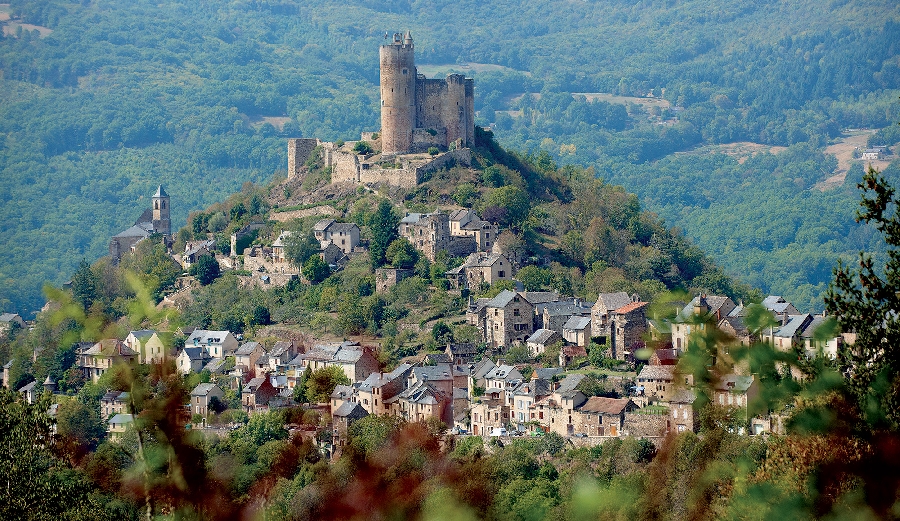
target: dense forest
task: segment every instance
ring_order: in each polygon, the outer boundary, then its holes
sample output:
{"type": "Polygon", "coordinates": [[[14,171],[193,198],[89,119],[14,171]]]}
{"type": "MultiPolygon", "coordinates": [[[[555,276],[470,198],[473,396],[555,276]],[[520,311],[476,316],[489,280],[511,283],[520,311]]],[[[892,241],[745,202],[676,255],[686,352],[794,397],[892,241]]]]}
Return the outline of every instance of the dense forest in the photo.
{"type": "Polygon", "coordinates": [[[359,1],[349,3],[272,1],[196,2],[191,3],[26,1],[10,2],[0,47],[0,128],[5,140],[0,155],[0,216],[5,224],[0,237],[8,252],[0,261],[0,307],[28,314],[41,306],[43,281],[61,284],[82,259],[92,260],[105,253],[108,237],[129,226],[145,207],[155,185],[163,183],[173,197],[175,225],[186,223],[187,213],[221,199],[248,181],[266,181],[284,170],[285,136],[348,139],[378,127],[377,48],[386,33],[410,28],[415,36],[418,63],[475,75],[479,123],[492,126],[500,142],[527,152],[547,151],[557,162],[593,166],[595,174],[636,194],[669,224],[678,226],[729,271],[768,291],[783,294],[802,307],[822,308],[822,292],[835,260],[872,245],[870,231],[852,222],[854,173],[844,186],[824,193],[810,188],[835,168],[822,149],[846,127],[886,128],[869,141],[891,146],[900,140],[890,127],[898,118],[900,14],[889,2],[745,2],[736,7],[714,2],[544,2],[499,4],[359,1]],[[738,141],[791,147],[787,152],[740,162],[725,155],[672,155],[702,145],[738,141]],[[577,94],[601,93],[638,98],[652,94],[667,103],[657,110],[577,94]]]}

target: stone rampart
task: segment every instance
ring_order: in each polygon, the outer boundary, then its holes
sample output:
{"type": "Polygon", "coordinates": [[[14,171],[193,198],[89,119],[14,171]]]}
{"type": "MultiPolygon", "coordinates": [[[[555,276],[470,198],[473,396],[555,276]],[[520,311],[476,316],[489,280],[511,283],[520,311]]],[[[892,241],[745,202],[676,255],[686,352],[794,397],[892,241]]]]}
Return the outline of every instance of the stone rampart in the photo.
{"type": "Polygon", "coordinates": [[[294,138],[288,140],[288,179],[293,178],[297,176],[300,168],[304,165],[309,158],[315,148],[321,144],[320,140],[315,138],[294,138]]]}

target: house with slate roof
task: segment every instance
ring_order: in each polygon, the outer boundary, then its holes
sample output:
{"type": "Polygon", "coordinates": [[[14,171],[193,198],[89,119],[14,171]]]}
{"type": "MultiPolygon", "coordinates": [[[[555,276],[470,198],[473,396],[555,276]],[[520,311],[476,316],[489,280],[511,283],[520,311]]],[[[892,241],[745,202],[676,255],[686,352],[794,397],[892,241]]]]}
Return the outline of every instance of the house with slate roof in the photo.
{"type": "MultiPolygon", "coordinates": [[[[202,371],[204,367],[210,359],[204,348],[200,347],[186,347],[180,351],[175,360],[177,369],[181,374],[198,373],[202,371]]],[[[217,360],[225,360],[223,359],[214,359],[217,360]]]]}
{"type": "Polygon", "coordinates": [[[451,213],[448,218],[450,231],[451,236],[462,237],[470,237],[474,240],[477,251],[490,251],[499,234],[497,225],[491,223],[483,220],[471,209],[460,209],[451,213]]]}
{"type": "Polygon", "coordinates": [[[130,332],[124,341],[127,346],[138,355],[138,362],[144,364],[161,363],[166,359],[168,352],[159,333],[152,330],[138,330],[130,332]]]}
{"type": "Polygon", "coordinates": [[[0,316],[0,336],[4,336],[9,333],[13,327],[24,328],[26,327],[26,323],[21,317],[21,316],[15,313],[2,313],[0,316]]]}
{"type": "Polygon", "coordinates": [[[79,365],[86,377],[91,379],[92,383],[97,383],[100,377],[115,364],[120,363],[131,363],[137,360],[137,354],[132,350],[123,342],[117,339],[107,339],[97,342],[80,356],[79,365]]]}
{"type": "Polygon", "coordinates": [[[410,364],[403,363],[389,373],[375,372],[371,374],[357,386],[356,391],[357,400],[364,409],[370,414],[382,415],[390,412],[386,401],[396,396],[406,389],[412,368],[410,364]]]}
{"type": "Polygon", "coordinates": [[[262,407],[268,407],[270,399],[274,397],[278,394],[278,390],[273,386],[268,377],[256,377],[247,382],[243,387],[242,392],[242,405],[245,412],[252,414],[262,407]]]}
{"type": "Polygon", "coordinates": [[[535,406],[536,402],[551,394],[551,388],[550,383],[546,380],[537,379],[521,382],[512,390],[510,402],[511,414],[511,420],[518,425],[518,430],[525,430],[528,423],[537,420],[535,406]]]}
{"type": "Polygon", "coordinates": [[[800,345],[803,331],[813,322],[813,315],[809,314],[789,315],[786,323],[780,327],[768,329],[762,333],[763,341],[770,343],[778,350],[785,352],[792,350],[796,345],[800,345]]]}
{"type": "Polygon", "coordinates": [[[127,392],[113,390],[109,390],[100,398],[100,405],[101,419],[105,420],[117,414],[128,412],[128,402],[131,395],[127,392]]]}
{"type": "Polygon", "coordinates": [[[453,398],[452,387],[449,394],[441,389],[431,381],[419,381],[393,397],[385,400],[391,415],[400,417],[408,421],[425,421],[431,418],[438,419],[448,425],[453,425],[453,413],[452,402],[453,398]]]}
{"type": "Polygon", "coordinates": [[[553,301],[536,303],[532,302],[534,306],[534,320],[533,327],[552,330],[557,332],[563,336],[563,327],[570,318],[575,317],[585,317],[590,318],[591,310],[591,306],[577,298],[570,298],[560,299],[558,298],[553,301]]]}
{"type": "Polygon", "coordinates": [[[458,343],[458,341],[447,345],[444,352],[451,359],[451,363],[458,365],[466,365],[474,363],[479,353],[476,344],[469,342],[458,343]]]}
{"type": "Polygon", "coordinates": [[[107,423],[107,430],[110,440],[119,440],[131,426],[133,423],[133,417],[131,414],[121,413],[113,416],[107,423]]]}
{"type": "Polygon", "coordinates": [[[576,419],[578,414],[577,410],[588,398],[577,388],[585,376],[580,374],[570,374],[556,385],[551,394],[535,402],[536,421],[541,425],[541,429],[547,432],[555,432],[563,436],[572,436],[575,432],[576,419]]]}
{"type": "Polygon", "coordinates": [[[721,406],[729,406],[741,408],[745,411],[750,401],[756,398],[759,393],[759,386],[754,376],[751,375],[747,376],[741,375],[729,374],[722,377],[714,383],[712,401],[721,406]]]}
{"type": "Polygon", "coordinates": [[[27,404],[34,404],[43,391],[43,387],[39,385],[38,381],[33,381],[19,388],[18,392],[22,394],[27,404]]]}
{"type": "Polygon", "coordinates": [[[679,389],[674,392],[669,401],[669,416],[667,420],[666,428],[667,432],[693,432],[695,433],[699,431],[699,416],[694,409],[693,405],[696,399],[695,392],[691,389],[679,389]]]}
{"type": "Polygon", "coordinates": [[[215,256],[215,239],[203,239],[205,240],[190,241],[186,242],[184,251],[180,257],[180,263],[183,269],[187,270],[203,256],[215,256]]]}
{"type": "Polygon", "coordinates": [[[680,311],[672,321],[671,325],[672,345],[680,354],[685,350],[691,334],[697,331],[703,331],[706,323],[693,317],[707,318],[717,324],[732,312],[736,306],[732,300],[726,296],[704,295],[698,295],[680,311]]]}
{"type": "Polygon", "coordinates": [[[568,342],[575,345],[586,347],[590,343],[591,320],[590,316],[573,316],[566,321],[562,328],[563,332],[563,338],[568,342]]]}
{"type": "Polygon", "coordinates": [[[503,346],[509,347],[517,343],[525,342],[533,331],[533,305],[515,291],[504,290],[484,305],[485,316],[482,333],[485,341],[488,345],[495,348],[503,346]]]}
{"type": "Polygon", "coordinates": [[[323,219],[316,223],[313,228],[313,234],[323,250],[330,244],[334,244],[346,255],[350,255],[360,245],[360,228],[354,223],[341,223],[337,222],[333,219],[323,219]]]}
{"type": "Polygon", "coordinates": [[[478,252],[469,255],[466,260],[459,266],[444,273],[455,289],[478,289],[484,284],[490,285],[501,280],[511,280],[514,274],[512,264],[501,254],[478,252]]]}
{"type": "Polygon", "coordinates": [[[185,347],[202,347],[211,358],[224,358],[233,354],[238,348],[238,342],[235,336],[229,331],[216,331],[195,329],[185,341],[185,347]]]}
{"type": "Polygon", "coordinates": [[[642,398],[646,399],[647,403],[668,402],[669,400],[678,389],[689,387],[688,384],[692,381],[690,376],[686,376],[687,382],[678,379],[675,365],[644,365],[637,377],[637,395],[642,398]]]}
{"type": "Polygon", "coordinates": [[[783,297],[779,296],[769,295],[760,303],[764,308],[772,312],[778,320],[782,322],[782,324],[786,323],[786,318],[791,315],[797,315],[802,314],[791,303],[786,301],[783,297]]]}
{"type": "Polygon", "coordinates": [[[600,293],[597,300],[591,308],[591,322],[592,326],[591,333],[591,337],[604,337],[608,338],[611,334],[612,328],[612,313],[616,310],[639,299],[633,298],[624,292],[618,292],[616,293],[600,293]]]}
{"type": "Polygon", "coordinates": [[[210,383],[199,383],[192,391],[190,397],[190,406],[192,414],[198,414],[204,417],[208,417],[210,410],[210,404],[214,396],[221,401],[224,397],[224,392],[216,384],[210,383]]]}
{"type": "Polygon", "coordinates": [[[306,353],[298,355],[300,363],[299,369],[301,373],[308,366],[314,371],[318,369],[330,366],[336,366],[341,368],[352,382],[362,381],[372,373],[380,370],[380,365],[377,359],[370,350],[354,342],[346,341],[341,343],[316,345],[306,353]]]}
{"type": "Polygon", "coordinates": [[[563,340],[562,335],[555,331],[547,329],[537,329],[526,341],[526,345],[528,346],[531,356],[536,357],[540,355],[545,351],[547,347],[563,340]]]}
{"type": "Polygon", "coordinates": [[[336,458],[340,455],[342,448],[346,446],[348,439],[348,429],[354,422],[369,415],[369,414],[358,402],[348,401],[344,401],[337,409],[333,409],[332,416],[332,440],[333,452],[332,457],[336,458]]]}
{"type": "Polygon", "coordinates": [[[265,355],[265,351],[259,342],[252,341],[242,344],[235,352],[235,371],[239,374],[246,372],[252,372],[256,375],[256,363],[259,358],[265,355]]]}

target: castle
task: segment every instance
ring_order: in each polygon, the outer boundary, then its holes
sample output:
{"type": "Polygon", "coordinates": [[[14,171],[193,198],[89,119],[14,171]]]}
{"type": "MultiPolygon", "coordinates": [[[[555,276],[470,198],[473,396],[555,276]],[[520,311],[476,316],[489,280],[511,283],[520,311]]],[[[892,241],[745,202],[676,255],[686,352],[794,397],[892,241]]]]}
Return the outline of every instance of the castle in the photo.
{"type": "Polygon", "coordinates": [[[414,62],[414,44],[409,31],[403,37],[398,33],[394,34],[392,43],[380,46],[381,137],[382,154],[401,154],[424,151],[433,146],[449,147],[451,143],[458,143],[460,148],[473,146],[474,142],[474,80],[465,78],[458,74],[451,74],[445,79],[426,79],[424,75],[418,74],[414,62]]]}
{"type": "Polygon", "coordinates": [[[110,255],[114,264],[118,264],[123,253],[131,251],[137,243],[153,234],[161,234],[167,237],[171,235],[170,204],[170,197],[161,185],[152,197],[151,208],[145,210],[131,227],[112,237],[109,246],[110,255]]]}
{"type": "Polygon", "coordinates": [[[471,165],[470,147],[474,145],[474,80],[453,73],[444,79],[428,79],[417,73],[414,62],[414,47],[411,35],[408,31],[404,35],[394,34],[391,43],[380,46],[381,133],[362,133],[361,140],[374,143],[380,142],[380,153],[362,152],[354,148],[357,142],[337,144],[310,138],[288,139],[288,178],[299,176],[301,168],[316,148],[320,148],[325,165],[331,168],[331,183],[348,182],[370,184],[382,183],[408,188],[415,186],[424,180],[429,173],[456,164],[471,165]]]}

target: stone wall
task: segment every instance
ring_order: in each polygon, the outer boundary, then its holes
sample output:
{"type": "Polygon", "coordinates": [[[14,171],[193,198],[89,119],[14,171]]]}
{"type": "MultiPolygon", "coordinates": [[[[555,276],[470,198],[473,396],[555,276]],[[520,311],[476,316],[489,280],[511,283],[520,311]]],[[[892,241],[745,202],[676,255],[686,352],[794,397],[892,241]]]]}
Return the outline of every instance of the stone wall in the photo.
{"type": "Polygon", "coordinates": [[[315,148],[322,143],[317,139],[311,138],[295,138],[288,140],[288,179],[293,178],[297,176],[300,168],[304,165],[309,158],[315,148]]]}
{"type": "Polygon", "coordinates": [[[653,437],[664,436],[666,433],[668,414],[644,414],[626,413],[623,429],[624,434],[636,437],[653,437]]]}

